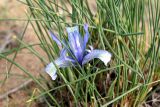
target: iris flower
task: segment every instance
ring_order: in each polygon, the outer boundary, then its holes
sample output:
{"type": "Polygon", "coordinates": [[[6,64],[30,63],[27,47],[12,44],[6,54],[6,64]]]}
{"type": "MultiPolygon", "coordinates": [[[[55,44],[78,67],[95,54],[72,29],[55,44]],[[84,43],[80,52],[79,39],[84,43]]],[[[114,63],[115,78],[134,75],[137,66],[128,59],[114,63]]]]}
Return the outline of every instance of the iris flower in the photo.
{"type": "MultiPolygon", "coordinates": [[[[83,38],[81,35],[80,35],[78,26],[71,27],[67,27],[66,30],[68,34],[68,43],[64,42],[61,42],[51,31],[50,34],[52,38],[60,47],[64,46],[60,53],[60,57],[53,62],[50,63],[46,66],[45,71],[51,76],[52,80],[55,80],[57,77],[57,67],[59,68],[63,68],[67,67],[76,66],[79,64],[81,66],[82,66],[90,61],[95,58],[97,58],[104,62],[105,66],[111,59],[111,53],[107,51],[103,50],[93,49],[92,45],[91,47],[90,45],[90,49],[87,50],[86,47],[88,40],[90,35],[88,29],[88,25],[86,24],[85,23],[84,28],[85,34],[83,38]]],[[[63,39],[62,41],[64,41],[63,39]]]]}

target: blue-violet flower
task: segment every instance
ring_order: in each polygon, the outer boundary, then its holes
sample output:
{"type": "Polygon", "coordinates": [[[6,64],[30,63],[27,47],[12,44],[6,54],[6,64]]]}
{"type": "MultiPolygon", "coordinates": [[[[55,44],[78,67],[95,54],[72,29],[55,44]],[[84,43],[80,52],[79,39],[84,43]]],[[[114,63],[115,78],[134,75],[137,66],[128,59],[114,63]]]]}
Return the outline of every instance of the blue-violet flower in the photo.
{"type": "MultiPolygon", "coordinates": [[[[64,46],[60,53],[60,57],[53,62],[49,63],[46,67],[45,70],[52,78],[52,80],[55,80],[57,78],[57,74],[56,71],[57,71],[56,67],[57,66],[59,68],[63,68],[71,66],[77,66],[78,63],[81,67],[82,66],[91,60],[95,58],[99,58],[100,60],[104,62],[105,66],[111,59],[111,53],[107,51],[103,50],[93,49],[93,48],[91,45],[89,50],[86,49],[86,45],[88,41],[90,35],[88,29],[88,25],[86,24],[85,23],[84,28],[85,34],[83,38],[81,35],[80,35],[78,26],[71,27],[67,27],[66,29],[68,34],[68,43],[64,42],[61,42],[50,30],[50,34],[53,40],[60,46],[64,46]],[[56,64],[56,66],[55,65],[53,64],[56,64]]],[[[62,41],[64,41],[63,39],[62,41]]]]}

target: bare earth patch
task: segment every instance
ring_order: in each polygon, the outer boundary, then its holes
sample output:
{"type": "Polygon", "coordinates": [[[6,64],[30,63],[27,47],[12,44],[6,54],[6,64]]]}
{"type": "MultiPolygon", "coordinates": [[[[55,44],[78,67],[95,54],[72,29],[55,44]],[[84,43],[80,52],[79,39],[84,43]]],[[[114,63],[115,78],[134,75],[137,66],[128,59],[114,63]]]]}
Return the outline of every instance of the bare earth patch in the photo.
{"type": "MultiPolygon", "coordinates": [[[[0,63],[0,96],[1,96],[13,89],[20,86],[20,85],[29,80],[28,76],[21,70],[15,66],[13,64],[13,66],[11,70],[10,75],[7,76],[8,70],[11,64],[7,61],[1,58],[0,63]],[[5,83],[4,81],[5,77],[6,79],[5,83]]],[[[30,53],[31,52],[26,49],[24,49],[19,52],[18,53],[14,61],[26,69],[33,75],[38,78],[39,74],[43,72],[43,66],[38,58],[34,55],[30,53]]],[[[0,107],[6,107],[4,106],[15,107],[25,107],[27,103],[25,102],[30,98],[32,91],[36,88],[35,84],[31,83],[27,86],[25,87],[27,88],[23,88],[18,91],[17,91],[10,95],[6,98],[0,99],[0,107]]],[[[22,4],[19,2],[15,0],[0,0],[0,19],[15,18],[21,18],[26,19],[25,12],[24,12],[26,7],[22,4]]],[[[23,21],[0,21],[0,32],[8,32],[5,34],[0,35],[1,37],[4,36],[6,37],[10,35],[11,36],[15,35],[19,37],[22,33],[27,22],[23,21]]],[[[23,41],[24,41],[28,44],[38,43],[38,40],[33,30],[30,25],[29,25],[26,31],[23,41]]],[[[14,47],[11,46],[16,46],[17,42],[9,38],[9,42],[7,44],[5,48],[8,50],[14,47]]],[[[35,47],[36,50],[44,56],[44,54],[40,47],[35,47]]],[[[9,54],[8,58],[12,59],[15,53],[14,53],[10,55],[9,54]]],[[[0,45],[1,46],[7,41],[5,41],[1,40],[0,45]]],[[[32,107],[37,106],[33,102],[32,107]]]]}

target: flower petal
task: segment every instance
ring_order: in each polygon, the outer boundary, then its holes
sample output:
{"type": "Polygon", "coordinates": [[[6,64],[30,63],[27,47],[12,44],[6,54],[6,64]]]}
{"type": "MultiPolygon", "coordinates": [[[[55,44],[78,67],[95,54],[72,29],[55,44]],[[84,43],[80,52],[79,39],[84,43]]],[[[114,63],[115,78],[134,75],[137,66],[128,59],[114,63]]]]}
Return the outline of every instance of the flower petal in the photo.
{"type": "Polygon", "coordinates": [[[52,80],[55,80],[57,77],[56,71],[57,72],[56,66],[59,68],[63,68],[71,66],[73,66],[75,62],[74,60],[66,56],[64,57],[65,56],[61,56],[61,57],[54,61],[54,63],[57,65],[55,66],[52,61],[51,63],[50,63],[46,66],[45,71],[51,76],[52,80]]]}
{"type": "Polygon", "coordinates": [[[67,61],[69,61],[73,63],[77,63],[76,62],[72,57],[68,56],[67,57],[67,52],[68,52],[66,48],[63,48],[61,51],[60,56],[62,57],[67,61]]]}
{"type": "Polygon", "coordinates": [[[52,80],[55,80],[57,76],[56,71],[57,71],[55,66],[52,62],[50,63],[46,66],[45,71],[51,76],[52,80]]]}
{"type": "Polygon", "coordinates": [[[55,59],[55,64],[56,64],[58,68],[63,68],[71,66],[74,64],[74,60],[71,58],[66,56],[64,57],[59,57],[56,61],[55,59]]]}
{"type": "Polygon", "coordinates": [[[66,48],[63,48],[60,53],[60,56],[66,56],[67,50],[66,48]]]}
{"type": "Polygon", "coordinates": [[[77,58],[78,61],[81,62],[83,57],[84,50],[83,41],[81,35],[80,35],[78,26],[73,26],[75,27],[67,27],[66,29],[68,33],[69,45],[71,49],[71,50],[76,58],[77,58]]]}
{"type": "Polygon", "coordinates": [[[85,55],[86,55],[94,50],[93,46],[89,45],[89,48],[91,49],[86,49],[85,51],[85,55]]]}
{"type": "Polygon", "coordinates": [[[53,75],[52,78],[51,76],[52,80],[56,80],[57,76],[57,74],[53,75]]]}
{"type": "Polygon", "coordinates": [[[88,41],[90,35],[88,29],[88,24],[84,24],[85,35],[84,36],[84,50],[86,47],[86,45],[88,41]]]}
{"type": "Polygon", "coordinates": [[[92,51],[86,55],[83,59],[82,65],[86,64],[86,63],[95,58],[99,58],[100,60],[104,62],[105,65],[107,65],[107,64],[111,59],[111,53],[107,52],[109,51],[101,50],[94,50],[92,51]]]}
{"type": "Polygon", "coordinates": [[[89,45],[90,50],[93,51],[94,50],[93,46],[89,45]]]}
{"type": "Polygon", "coordinates": [[[52,31],[49,31],[50,34],[53,40],[60,46],[62,46],[62,45],[59,39],[54,35],[52,31]]]}

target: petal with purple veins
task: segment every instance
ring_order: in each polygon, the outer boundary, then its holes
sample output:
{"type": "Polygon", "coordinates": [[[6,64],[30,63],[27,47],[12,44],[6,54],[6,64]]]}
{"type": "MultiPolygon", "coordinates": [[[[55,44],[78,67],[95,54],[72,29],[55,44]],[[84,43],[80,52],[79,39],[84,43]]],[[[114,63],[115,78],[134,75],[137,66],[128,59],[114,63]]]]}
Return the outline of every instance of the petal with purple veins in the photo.
{"type": "Polygon", "coordinates": [[[85,35],[84,36],[84,48],[86,48],[86,45],[88,41],[90,35],[88,29],[88,24],[84,24],[85,35]]]}
{"type": "Polygon", "coordinates": [[[63,48],[60,53],[60,56],[66,56],[67,52],[67,49],[65,48],[63,48]]]}
{"type": "Polygon", "coordinates": [[[101,60],[101,62],[102,60],[104,64],[107,65],[107,64],[111,59],[111,53],[107,52],[109,51],[101,50],[94,50],[92,51],[86,55],[83,59],[82,65],[83,65],[92,60],[95,58],[97,58],[101,60]]]}
{"type": "Polygon", "coordinates": [[[59,68],[63,68],[67,67],[74,66],[75,61],[69,57],[65,56],[65,57],[62,56],[60,57],[56,60],[54,61],[55,65],[54,66],[53,62],[50,63],[46,66],[45,71],[51,76],[52,80],[55,80],[57,77],[57,72],[56,74],[57,70],[56,66],[59,68]]]}
{"type": "Polygon", "coordinates": [[[71,49],[71,50],[76,58],[77,58],[77,59],[80,63],[83,57],[84,50],[83,41],[81,36],[79,32],[78,26],[73,26],[75,27],[67,27],[66,29],[68,33],[69,45],[71,49]]]}
{"type": "Polygon", "coordinates": [[[62,68],[73,66],[75,62],[74,59],[71,58],[67,56],[63,57],[59,57],[59,58],[55,60],[55,65],[56,63],[57,67],[62,68]]]}
{"type": "Polygon", "coordinates": [[[57,44],[57,45],[62,46],[62,45],[59,39],[54,35],[52,31],[49,31],[50,34],[52,38],[57,44]]]}

